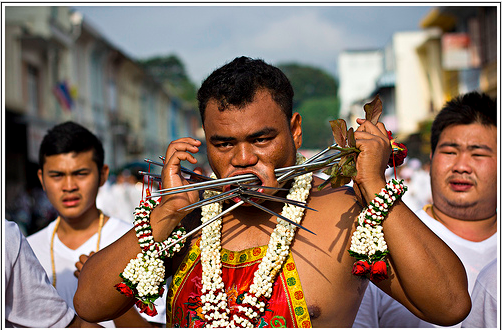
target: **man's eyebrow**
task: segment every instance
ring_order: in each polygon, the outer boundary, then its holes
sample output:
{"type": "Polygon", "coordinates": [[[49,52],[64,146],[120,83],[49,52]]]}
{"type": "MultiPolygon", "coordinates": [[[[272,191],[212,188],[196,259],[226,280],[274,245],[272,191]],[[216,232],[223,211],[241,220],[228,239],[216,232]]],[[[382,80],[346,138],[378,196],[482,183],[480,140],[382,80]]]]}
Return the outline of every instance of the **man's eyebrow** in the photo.
{"type": "MultiPolygon", "coordinates": [[[[85,168],[80,168],[71,172],[73,174],[77,174],[81,172],[91,171],[90,170],[90,168],[84,167],[85,168]]],[[[52,174],[62,174],[66,173],[65,171],[55,170],[48,170],[47,173],[52,174]]]]}
{"type": "Polygon", "coordinates": [[[233,141],[236,139],[232,137],[228,137],[219,135],[213,135],[210,137],[210,141],[213,142],[228,142],[233,141]]]}
{"type": "Polygon", "coordinates": [[[251,139],[266,135],[272,134],[277,132],[277,130],[275,128],[267,127],[263,129],[260,129],[262,130],[256,132],[249,135],[248,136],[249,139],[251,139]]]}
{"type": "Polygon", "coordinates": [[[467,148],[470,150],[476,150],[481,149],[485,150],[493,152],[491,151],[493,151],[492,148],[491,149],[488,145],[482,144],[480,145],[471,145],[467,148]]]}
{"type": "MultiPolygon", "coordinates": [[[[494,151],[488,145],[482,144],[477,144],[473,145],[470,145],[466,148],[469,150],[476,150],[481,149],[489,151],[494,151]]],[[[437,147],[449,147],[460,148],[460,144],[453,142],[445,142],[441,144],[437,147]]]]}
{"type": "MultiPolygon", "coordinates": [[[[266,135],[272,134],[277,132],[277,129],[269,127],[260,130],[256,132],[252,133],[247,136],[247,139],[251,139],[266,135]]],[[[216,134],[211,136],[210,139],[211,142],[228,142],[233,141],[236,139],[233,137],[229,137],[216,134]]]]}

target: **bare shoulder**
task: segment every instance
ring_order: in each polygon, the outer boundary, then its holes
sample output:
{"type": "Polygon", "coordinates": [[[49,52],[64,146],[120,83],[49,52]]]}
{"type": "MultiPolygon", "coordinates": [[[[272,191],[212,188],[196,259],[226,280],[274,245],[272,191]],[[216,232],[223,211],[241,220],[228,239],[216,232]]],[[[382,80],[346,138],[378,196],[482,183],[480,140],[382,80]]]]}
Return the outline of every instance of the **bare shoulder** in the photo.
{"type": "MultiPolygon", "coordinates": [[[[309,213],[309,218],[315,216],[324,220],[323,222],[337,224],[339,228],[351,228],[355,221],[356,217],[362,208],[356,197],[353,187],[345,186],[337,188],[326,187],[320,190],[318,186],[324,181],[319,178],[315,177],[308,205],[317,211],[313,213],[309,213]]],[[[307,222],[311,222],[312,220],[306,218],[307,222]]]]}

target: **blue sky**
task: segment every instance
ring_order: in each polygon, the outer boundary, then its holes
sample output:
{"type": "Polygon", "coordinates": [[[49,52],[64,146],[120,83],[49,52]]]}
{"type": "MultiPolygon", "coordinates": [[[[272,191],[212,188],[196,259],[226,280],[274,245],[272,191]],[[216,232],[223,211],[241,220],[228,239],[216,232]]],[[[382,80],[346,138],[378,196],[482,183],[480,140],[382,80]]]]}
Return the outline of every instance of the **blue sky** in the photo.
{"type": "Polygon", "coordinates": [[[183,61],[191,78],[197,85],[214,69],[238,56],[243,55],[262,58],[270,63],[275,64],[293,61],[322,68],[334,76],[337,72],[337,56],[342,50],[381,48],[391,41],[394,32],[420,30],[420,22],[435,4],[419,3],[396,3],[384,5],[376,3],[360,4],[356,3],[344,4],[337,3],[313,5],[308,3],[298,4],[253,4],[249,3],[203,4],[187,4],[169,5],[164,3],[147,6],[131,5],[98,5],[72,6],[84,15],[84,19],[105,36],[107,40],[132,58],[140,59],[152,56],[175,54],[183,61]]]}

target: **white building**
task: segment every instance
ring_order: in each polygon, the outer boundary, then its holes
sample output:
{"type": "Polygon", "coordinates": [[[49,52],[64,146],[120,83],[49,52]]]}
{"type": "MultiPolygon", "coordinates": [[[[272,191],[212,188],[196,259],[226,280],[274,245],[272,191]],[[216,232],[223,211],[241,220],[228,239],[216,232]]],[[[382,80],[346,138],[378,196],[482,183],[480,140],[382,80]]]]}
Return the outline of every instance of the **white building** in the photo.
{"type": "MultiPolygon", "coordinates": [[[[351,120],[352,115],[362,116],[363,110],[362,106],[371,93],[375,88],[376,81],[384,71],[384,57],[383,50],[376,49],[370,50],[347,50],[341,53],[338,58],[339,90],[339,95],[341,104],[340,113],[340,117],[346,120],[351,120]],[[356,105],[356,109],[352,110],[356,105]]],[[[354,126],[352,120],[347,126],[354,126]]]]}
{"type": "Polygon", "coordinates": [[[418,131],[418,123],[430,118],[433,110],[433,105],[438,103],[438,100],[433,100],[430,92],[437,82],[434,77],[428,77],[424,66],[428,65],[421,56],[420,49],[428,40],[440,32],[435,29],[415,31],[398,32],[393,35],[389,44],[383,50],[355,50],[342,52],[339,58],[339,75],[340,85],[339,94],[341,101],[341,117],[349,120],[348,125],[355,126],[354,118],[363,116],[363,105],[372,100],[378,93],[383,103],[383,114],[381,119],[394,136],[404,138],[418,131]]]}

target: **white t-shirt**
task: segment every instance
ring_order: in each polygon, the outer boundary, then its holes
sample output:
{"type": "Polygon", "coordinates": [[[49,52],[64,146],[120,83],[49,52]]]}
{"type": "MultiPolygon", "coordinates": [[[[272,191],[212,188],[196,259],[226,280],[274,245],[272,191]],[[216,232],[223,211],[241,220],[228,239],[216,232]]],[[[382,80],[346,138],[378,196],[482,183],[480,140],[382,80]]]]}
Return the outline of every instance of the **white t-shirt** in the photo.
{"type": "MultiPolygon", "coordinates": [[[[78,279],[73,275],[76,269],[75,265],[79,260],[81,254],[89,255],[92,251],[96,252],[98,234],[97,233],[75,250],[70,249],[60,241],[57,234],[54,236],[54,254],[56,270],[56,288],[58,292],[69,305],[73,308],[73,298],[77,289],[78,279]]],[[[56,221],[52,221],[48,226],[27,238],[41,264],[44,268],[52,283],[52,269],[50,251],[50,242],[56,221]]],[[[133,227],[133,225],[113,217],[110,217],[108,221],[103,225],[100,242],[100,249],[104,248],[117,240],[133,227]]],[[[152,317],[144,313],[140,313],[147,321],[152,322],[166,324],[165,318],[166,314],[165,306],[167,290],[165,290],[164,295],[155,301],[156,308],[158,313],[156,316],[152,317]]],[[[99,323],[105,327],[114,327],[113,320],[99,323]]]]}
{"type": "Polygon", "coordinates": [[[75,317],[75,313],[59,295],[50,282],[43,268],[15,222],[5,220],[5,248],[4,252],[5,272],[4,292],[5,296],[5,327],[26,327],[47,328],[51,327],[62,328],[67,326],[75,317]]]}
{"type": "MultiPolygon", "coordinates": [[[[417,317],[399,303],[385,293],[372,283],[369,283],[353,326],[355,328],[361,328],[365,327],[376,328],[382,327],[387,328],[393,328],[397,327],[402,328],[411,327],[422,328],[439,326],[426,322],[417,317]]],[[[475,242],[469,241],[458,236],[453,233],[441,223],[428,215],[423,209],[415,213],[423,222],[427,226],[449,246],[456,254],[460,259],[464,266],[467,274],[468,282],[468,291],[471,292],[474,286],[477,276],[482,269],[497,256],[497,235],[496,233],[486,240],[479,242],[475,242]]],[[[452,327],[461,327],[460,323],[452,327]]]]}
{"type": "Polygon", "coordinates": [[[497,312],[498,308],[497,301],[497,281],[498,277],[497,270],[497,258],[496,258],[481,270],[478,276],[471,295],[472,303],[472,309],[469,315],[462,323],[462,328],[497,328],[497,312]]]}

